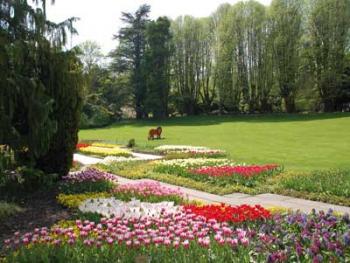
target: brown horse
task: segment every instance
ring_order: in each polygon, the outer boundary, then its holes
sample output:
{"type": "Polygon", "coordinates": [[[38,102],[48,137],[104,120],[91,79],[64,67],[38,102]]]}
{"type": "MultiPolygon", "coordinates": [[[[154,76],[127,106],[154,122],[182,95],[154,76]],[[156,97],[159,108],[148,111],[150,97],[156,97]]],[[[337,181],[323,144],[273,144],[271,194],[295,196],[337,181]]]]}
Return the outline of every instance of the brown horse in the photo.
{"type": "Polygon", "coordinates": [[[160,127],[155,128],[157,129],[150,129],[148,135],[148,140],[155,139],[161,139],[162,128],[160,127]]]}

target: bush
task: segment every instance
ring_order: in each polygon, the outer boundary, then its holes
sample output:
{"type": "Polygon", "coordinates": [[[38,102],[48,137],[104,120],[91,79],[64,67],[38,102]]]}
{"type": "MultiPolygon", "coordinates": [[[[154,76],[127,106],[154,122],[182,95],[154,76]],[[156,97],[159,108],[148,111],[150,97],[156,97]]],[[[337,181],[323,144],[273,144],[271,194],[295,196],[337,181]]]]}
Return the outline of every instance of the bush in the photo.
{"type": "Polygon", "coordinates": [[[136,144],[135,139],[130,139],[128,142],[127,147],[129,148],[133,148],[136,144]]]}
{"type": "MultiPolygon", "coordinates": [[[[11,169],[14,163],[14,158],[12,150],[8,147],[4,145],[0,145],[0,173],[5,172],[3,171],[11,169]]],[[[1,181],[0,183],[1,185],[1,181]]]]}
{"type": "Polygon", "coordinates": [[[0,201],[0,220],[1,220],[7,217],[23,211],[23,209],[15,204],[11,203],[3,202],[5,201],[0,201]]]}
{"type": "Polygon", "coordinates": [[[81,115],[80,128],[85,128],[102,127],[107,125],[111,123],[113,119],[113,114],[104,107],[99,105],[86,104],[83,109],[83,113],[81,115]]]}
{"type": "Polygon", "coordinates": [[[18,167],[15,171],[4,173],[2,174],[0,182],[0,187],[1,193],[7,195],[11,195],[17,193],[30,193],[34,192],[38,190],[50,188],[54,185],[57,180],[58,176],[55,174],[46,174],[41,170],[25,167],[18,167]]]}

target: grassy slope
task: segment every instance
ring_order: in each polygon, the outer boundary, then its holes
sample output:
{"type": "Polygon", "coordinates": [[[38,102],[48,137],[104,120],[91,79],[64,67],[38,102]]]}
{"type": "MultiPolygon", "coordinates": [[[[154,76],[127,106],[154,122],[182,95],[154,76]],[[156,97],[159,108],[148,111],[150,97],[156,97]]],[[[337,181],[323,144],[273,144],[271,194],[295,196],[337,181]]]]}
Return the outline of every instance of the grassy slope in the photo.
{"type": "Polygon", "coordinates": [[[133,121],[116,124],[106,128],[85,130],[80,131],[79,136],[81,140],[93,139],[106,140],[125,143],[129,138],[135,138],[137,144],[151,147],[162,144],[179,144],[207,146],[226,150],[234,160],[250,163],[277,163],[282,164],[289,169],[306,170],[332,168],[350,168],[350,114],[338,114],[292,115],[274,115],[219,117],[190,117],[170,119],[165,121],[133,121]],[[159,125],[163,127],[164,140],[147,141],[148,130],[159,125]]]}

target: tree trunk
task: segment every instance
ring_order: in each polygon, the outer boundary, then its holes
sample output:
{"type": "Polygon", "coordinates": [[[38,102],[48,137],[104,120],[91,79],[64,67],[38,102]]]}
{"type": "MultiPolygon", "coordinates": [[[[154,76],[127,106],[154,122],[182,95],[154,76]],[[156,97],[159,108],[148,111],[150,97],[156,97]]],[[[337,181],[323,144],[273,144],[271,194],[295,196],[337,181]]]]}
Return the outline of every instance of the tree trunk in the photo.
{"type": "Polygon", "coordinates": [[[286,97],[284,97],[285,107],[287,113],[294,113],[296,110],[295,104],[295,100],[294,97],[290,96],[286,97]]]}

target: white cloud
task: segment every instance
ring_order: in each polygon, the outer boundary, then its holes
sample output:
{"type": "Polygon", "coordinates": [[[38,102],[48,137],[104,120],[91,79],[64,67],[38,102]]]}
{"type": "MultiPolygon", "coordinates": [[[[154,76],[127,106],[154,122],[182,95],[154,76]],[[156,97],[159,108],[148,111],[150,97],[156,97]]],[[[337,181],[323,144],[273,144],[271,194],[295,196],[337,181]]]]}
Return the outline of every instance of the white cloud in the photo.
{"type": "MultiPolygon", "coordinates": [[[[55,22],[59,22],[69,17],[75,16],[81,19],[75,25],[80,35],[73,38],[72,46],[87,40],[95,40],[100,44],[104,53],[107,53],[116,46],[116,41],[112,40],[113,34],[116,34],[122,24],[120,20],[121,12],[133,12],[141,5],[145,3],[151,5],[151,18],[156,18],[159,16],[167,16],[174,19],[178,16],[187,14],[197,17],[209,16],[221,4],[227,2],[232,4],[238,2],[238,0],[161,0],[100,0],[96,1],[90,0],[56,0],[55,5],[48,7],[47,13],[49,19],[55,22]]],[[[258,1],[266,5],[270,4],[271,0],[260,0],[258,1]]]]}

